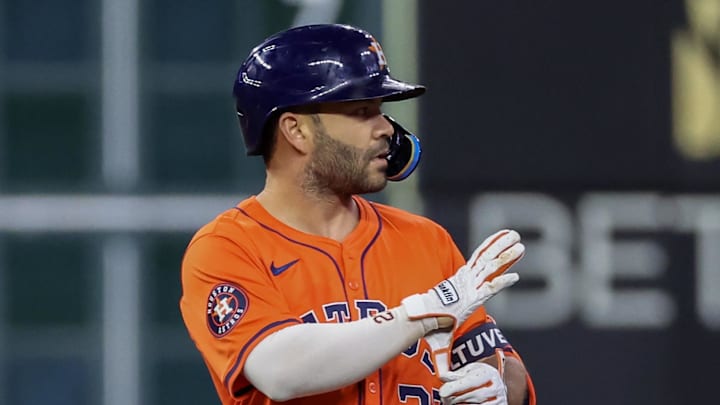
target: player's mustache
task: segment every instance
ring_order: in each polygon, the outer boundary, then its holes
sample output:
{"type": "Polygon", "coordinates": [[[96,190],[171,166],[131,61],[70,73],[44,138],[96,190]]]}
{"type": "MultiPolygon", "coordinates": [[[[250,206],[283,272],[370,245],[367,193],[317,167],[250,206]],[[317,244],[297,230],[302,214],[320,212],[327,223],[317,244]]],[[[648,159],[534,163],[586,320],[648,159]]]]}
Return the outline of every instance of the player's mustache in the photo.
{"type": "Polygon", "coordinates": [[[371,160],[377,158],[379,155],[386,154],[390,151],[389,150],[388,146],[381,145],[379,147],[372,149],[365,153],[365,156],[364,156],[366,160],[371,160]]]}

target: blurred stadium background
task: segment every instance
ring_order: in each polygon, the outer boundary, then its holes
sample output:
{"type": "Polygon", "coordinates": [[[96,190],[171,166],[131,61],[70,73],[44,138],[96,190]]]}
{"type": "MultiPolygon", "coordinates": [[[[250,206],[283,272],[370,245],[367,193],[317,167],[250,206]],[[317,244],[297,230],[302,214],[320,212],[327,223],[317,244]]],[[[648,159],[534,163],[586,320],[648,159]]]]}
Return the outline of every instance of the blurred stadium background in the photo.
{"type": "Polygon", "coordinates": [[[221,0],[209,2],[177,0],[0,0],[0,404],[110,405],[207,404],[218,403],[203,363],[185,333],[178,311],[180,259],[192,231],[217,212],[262,188],[264,174],[260,160],[246,158],[233,110],[231,88],[235,70],[252,46],[268,35],[292,25],[314,22],[349,22],[377,34],[395,76],[424,83],[430,91],[419,101],[388,106],[388,111],[418,133],[425,146],[420,173],[373,198],[428,215],[447,227],[466,252],[495,228],[511,226],[525,234],[529,251],[520,268],[524,281],[490,304],[510,340],[520,349],[535,379],[541,404],[671,404],[712,403],[717,395],[711,379],[720,374],[720,105],[720,0],[488,1],[221,0]]]}

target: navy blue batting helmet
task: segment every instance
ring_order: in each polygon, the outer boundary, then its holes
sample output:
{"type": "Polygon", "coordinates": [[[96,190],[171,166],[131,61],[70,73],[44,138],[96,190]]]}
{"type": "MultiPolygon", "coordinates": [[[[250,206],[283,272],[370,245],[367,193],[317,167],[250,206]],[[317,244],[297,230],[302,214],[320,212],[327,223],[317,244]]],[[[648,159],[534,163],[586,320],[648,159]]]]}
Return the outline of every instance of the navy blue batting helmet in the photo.
{"type": "Polygon", "coordinates": [[[391,77],[385,56],[380,45],[370,33],[354,27],[334,24],[322,24],[297,27],[273,35],[254,48],[237,73],[233,91],[236,102],[236,108],[248,155],[261,155],[266,144],[266,127],[273,114],[291,107],[310,104],[381,98],[385,101],[396,101],[416,97],[424,93],[424,86],[402,82],[391,77]]]}

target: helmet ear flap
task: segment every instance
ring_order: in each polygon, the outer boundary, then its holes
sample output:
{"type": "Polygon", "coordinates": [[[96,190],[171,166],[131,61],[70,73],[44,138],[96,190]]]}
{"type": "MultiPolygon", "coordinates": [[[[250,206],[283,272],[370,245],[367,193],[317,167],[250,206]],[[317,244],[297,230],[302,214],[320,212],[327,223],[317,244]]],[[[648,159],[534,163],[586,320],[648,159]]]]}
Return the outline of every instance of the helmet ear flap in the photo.
{"type": "Polygon", "coordinates": [[[410,176],[417,167],[419,163],[422,151],[419,139],[413,134],[408,131],[387,114],[384,114],[385,118],[393,125],[394,132],[389,141],[390,145],[390,151],[387,157],[388,167],[386,172],[388,180],[393,181],[400,181],[410,176]]]}

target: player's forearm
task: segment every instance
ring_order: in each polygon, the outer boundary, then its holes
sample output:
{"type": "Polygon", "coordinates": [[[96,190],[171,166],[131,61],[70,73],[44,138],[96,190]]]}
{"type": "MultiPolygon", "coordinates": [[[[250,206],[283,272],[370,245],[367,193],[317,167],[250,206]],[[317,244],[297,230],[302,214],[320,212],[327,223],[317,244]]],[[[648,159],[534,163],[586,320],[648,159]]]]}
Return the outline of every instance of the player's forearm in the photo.
{"type": "Polygon", "coordinates": [[[303,324],[286,328],[267,337],[255,347],[248,357],[244,369],[245,377],[258,389],[273,400],[281,401],[335,390],[356,382],[366,377],[411,345],[424,335],[429,327],[427,321],[410,321],[403,307],[398,307],[374,317],[352,322],[336,324],[303,324]]]}
{"type": "Polygon", "coordinates": [[[508,392],[508,405],[523,405],[527,394],[526,370],[520,361],[512,357],[506,357],[505,365],[504,378],[508,392]]]}

